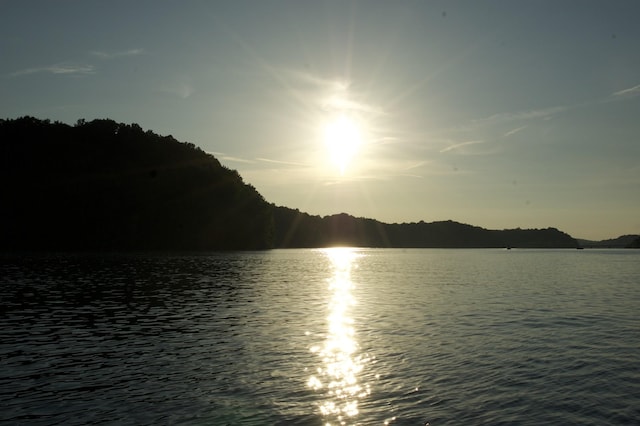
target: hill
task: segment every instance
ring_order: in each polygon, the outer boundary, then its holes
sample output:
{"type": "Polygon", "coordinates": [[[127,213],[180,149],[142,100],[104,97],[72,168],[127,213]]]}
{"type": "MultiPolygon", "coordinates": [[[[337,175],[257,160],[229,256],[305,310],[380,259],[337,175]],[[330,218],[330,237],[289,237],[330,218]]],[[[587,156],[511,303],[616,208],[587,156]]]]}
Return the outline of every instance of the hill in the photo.
{"type": "Polygon", "coordinates": [[[310,215],[290,208],[274,206],[275,246],[283,248],[296,247],[318,247],[340,245],[370,247],[427,248],[497,248],[506,247],[529,248],[577,248],[577,241],[568,235],[554,228],[538,229],[487,230],[483,228],[451,221],[388,224],[365,218],[356,218],[345,213],[323,217],[310,215]]]}
{"type": "Polygon", "coordinates": [[[634,247],[634,243],[637,244],[637,240],[640,239],[640,235],[624,235],[616,238],[597,241],[581,239],[577,240],[581,247],[588,248],[630,248],[634,247]]]}
{"type": "Polygon", "coordinates": [[[244,183],[237,171],[226,168],[213,156],[188,143],[179,142],[170,136],[160,136],[135,124],[125,124],[106,119],[89,121],[79,120],[75,126],[28,117],[13,120],[0,120],[1,166],[0,175],[4,184],[0,189],[3,205],[0,211],[0,250],[67,250],[71,251],[102,250],[212,250],[317,247],[340,245],[376,247],[523,247],[576,248],[578,243],[572,237],[554,228],[534,229],[489,230],[452,221],[387,224],[371,219],[354,217],[344,213],[323,217],[269,204],[251,185],[244,183]]]}
{"type": "Polygon", "coordinates": [[[272,246],[270,206],[253,187],[244,183],[238,173],[221,165],[218,160],[189,143],[180,143],[170,136],[163,137],[142,129],[136,124],[127,125],[110,120],[79,121],[75,126],[24,117],[19,119],[0,121],[2,197],[4,206],[0,213],[0,245],[5,250],[162,250],[260,249],[272,246]]]}

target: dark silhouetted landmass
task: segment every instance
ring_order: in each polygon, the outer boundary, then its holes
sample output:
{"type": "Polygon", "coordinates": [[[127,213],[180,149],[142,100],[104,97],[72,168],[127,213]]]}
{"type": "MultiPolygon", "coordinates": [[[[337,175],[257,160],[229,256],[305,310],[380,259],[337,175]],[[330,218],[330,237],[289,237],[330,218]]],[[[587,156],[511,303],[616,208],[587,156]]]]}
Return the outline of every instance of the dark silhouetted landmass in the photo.
{"type": "Polygon", "coordinates": [[[281,248],[304,247],[320,247],[340,245],[368,247],[427,248],[499,248],[503,247],[524,248],[575,248],[579,245],[571,236],[554,228],[538,229],[491,230],[451,221],[387,224],[370,219],[354,217],[344,213],[324,217],[316,216],[285,207],[274,207],[275,246],[281,248]]]}
{"type": "Polygon", "coordinates": [[[624,235],[613,239],[609,239],[598,241],[579,239],[577,240],[581,247],[586,248],[634,248],[634,241],[636,245],[640,236],[638,235],[624,235]]]}
{"type": "Polygon", "coordinates": [[[79,121],[75,126],[24,117],[14,120],[0,120],[2,198],[0,242],[4,250],[199,250],[226,249],[264,249],[272,246],[270,206],[252,186],[244,183],[238,173],[221,165],[218,160],[189,143],[180,143],[170,136],[162,137],[150,131],[144,131],[136,124],[126,125],[110,120],[79,121]]]}
{"type": "Polygon", "coordinates": [[[170,136],[160,136],[135,124],[124,124],[106,119],[89,121],[79,120],[75,126],[27,117],[14,120],[0,120],[1,170],[0,250],[92,251],[97,250],[211,250],[322,247],[341,245],[368,247],[482,248],[501,247],[528,248],[576,248],[576,240],[555,228],[539,229],[490,230],[451,221],[387,224],[372,219],[356,218],[344,213],[322,217],[267,203],[254,187],[243,182],[237,171],[226,168],[213,156],[188,143],[179,142],[170,136]]]}
{"type": "Polygon", "coordinates": [[[633,240],[627,247],[628,248],[640,248],[640,236],[639,236],[633,240]]]}

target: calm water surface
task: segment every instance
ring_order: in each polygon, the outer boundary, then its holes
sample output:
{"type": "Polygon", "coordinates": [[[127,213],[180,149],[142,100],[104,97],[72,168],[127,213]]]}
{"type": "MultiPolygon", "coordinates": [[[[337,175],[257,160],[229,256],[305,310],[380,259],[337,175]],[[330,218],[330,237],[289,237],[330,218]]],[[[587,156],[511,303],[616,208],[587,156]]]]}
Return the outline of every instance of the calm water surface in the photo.
{"type": "Polygon", "coordinates": [[[640,424],[640,250],[440,250],[332,249],[328,250],[278,250],[265,252],[164,255],[105,255],[5,256],[0,258],[0,423],[37,425],[102,423],[133,424],[293,425],[441,425],[640,424]]]}

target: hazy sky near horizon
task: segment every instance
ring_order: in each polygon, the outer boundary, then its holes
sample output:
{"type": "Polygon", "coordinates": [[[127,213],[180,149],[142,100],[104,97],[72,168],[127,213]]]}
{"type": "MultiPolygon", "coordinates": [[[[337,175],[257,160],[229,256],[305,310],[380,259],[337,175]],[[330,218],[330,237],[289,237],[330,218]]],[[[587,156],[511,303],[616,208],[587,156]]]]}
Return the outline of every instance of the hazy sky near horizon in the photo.
{"type": "MultiPolygon", "coordinates": [[[[640,231],[640,1],[322,1],[93,1],[60,1],[0,0],[0,118],[29,115],[73,124],[78,119],[110,118],[192,143],[215,155],[223,164],[240,172],[268,201],[320,215],[343,212],[388,222],[453,220],[494,229],[556,227],[578,238],[603,239],[640,231]],[[342,173],[330,160],[324,128],[345,118],[361,142],[342,173]]],[[[347,134],[333,142],[348,146],[347,134]]]]}

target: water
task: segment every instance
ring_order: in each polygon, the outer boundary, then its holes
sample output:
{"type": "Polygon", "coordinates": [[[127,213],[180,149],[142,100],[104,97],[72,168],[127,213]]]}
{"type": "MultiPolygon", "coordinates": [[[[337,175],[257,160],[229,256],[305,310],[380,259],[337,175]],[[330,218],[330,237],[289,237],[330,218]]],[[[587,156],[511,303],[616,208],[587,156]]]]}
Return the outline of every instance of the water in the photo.
{"type": "Polygon", "coordinates": [[[264,252],[163,255],[93,255],[5,256],[0,259],[0,423],[33,425],[105,423],[110,424],[308,425],[442,425],[637,424],[640,420],[640,251],[622,250],[279,250],[264,252]]]}

